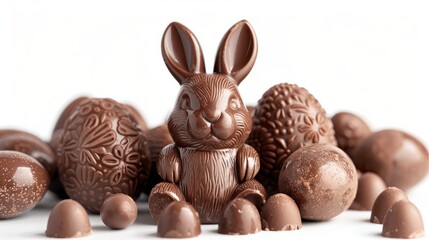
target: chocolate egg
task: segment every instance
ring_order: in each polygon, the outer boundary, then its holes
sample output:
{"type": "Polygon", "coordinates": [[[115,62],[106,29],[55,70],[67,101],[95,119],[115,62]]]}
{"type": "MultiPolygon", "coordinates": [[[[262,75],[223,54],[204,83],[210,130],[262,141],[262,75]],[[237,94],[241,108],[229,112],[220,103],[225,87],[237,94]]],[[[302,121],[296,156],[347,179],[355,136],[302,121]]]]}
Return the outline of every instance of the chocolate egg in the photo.
{"type": "Polygon", "coordinates": [[[247,200],[243,198],[235,198],[228,203],[225,207],[222,215],[219,221],[218,232],[222,234],[235,235],[242,235],[253,234],[261,231],[261,221],[259,213],[257,209],[254,204],[247,200]]]}
{"type": "Polygon", "coordinates": [[[88,236],[92,234],[92,229],[87,212],[79,203],[71,199],[67,199],[60,202],[53,208],[50,214],[48,221],[47,228],[44,234],[48,237],[59,238],[75,238],[88,236]]]}
{"type": "Polygon", "coordinates": [[[81,102],[66,122],[58,151],[58,167],[60,178],[68,195],[83,205],[89,211],[98,213],[102,204],[107,197],[116,193],[123,193],[129,195],[133,198],[137,198],[142,187],[146,184],[150,170],[149,150],[143,134],[124,107],[112,99],[90,99],[81,102]]]}
{"type": "Polygon", "coordinates": [[[351,160],[345,152],[338,148],[332,145],[322,144],[314,144],[307,146],[301,147],[290,156],[281,169],[279,179],[279,190],[294,199],[300,210],[301,216],[304,219],[318,221],[328,220],[336,216],[348,208],[355,197],[357,189],[357,175],[356,170],[351,160]]]}
{"type": "Polygon", "coordinates": [[[201,234],[201,226],[199,217],[197,211],[188,203],[184,201],[174,201],[168,205],[165,209],[163,209],[159,217],[159,221],[157,227],[157,236],[165,238],[186,238],[195,237],[201,234]]]}
{"type": "Polygon", "coordinates": [[[42,198],[47,191],[50,179],[48,173],[42,165],[35,159],[23,153],[14,151],[0,151],[0,219],[5,219],[18,216],[32,209],[42,198]]]}
{"type": "MultiPolygon", "coordinates": [[[[167,124],[164,124],[157,127],[147,130],[145,134],[148,144],[151,156],[151,160],[152,166],[156,166],[156,163],[158,159],[159,154],[164,147],[174,142],[169,132],[167,124]]],[[[143,192],[149,195],[152,188],[158,183],[162,182],[162,178],[158,174],[156,167],[152,167],[149,179],[147,184],[143,192]]]]}
{"type": "Polygon", "coordinates": [[[394,187],[389,187],[383,191],[376,199],[373,205],[370,220],[372,223],[376,223],[383,224],[385,216],[388,210],[393,204],[394,203],[400,200],[408,200],[408,198],[404,191],[398,188],[394,187]]]}
{"type": "Polygon", "coordinates": [[[385,190],[386,186],[383,180],[376,174],[370,172],[366,172],[361,175],[358,180],[358,188],[355,199],[350,207],[350,209],[354,210],[367,211],[371,210],[375,201],[379,194],[385,190]]]}
{"type": "Polygon", "coordinates": [[[264,93],[255,108],[252,131],[247,141],[260,154],[261,162],[261,169],[256,177],[264,186],[270,195],[278,191],[278,178],[280,169],[287,158],[300,147],[317,143],[324,143],[336,145],[336,140],[334,134],[333,125],[326,113],[317,100],[305,89],[293,84],[282,83],[274,86],[264,93]]]}
{"type": "Polygon", "coordinates": [[[130,196],[120,193],[118,194],[114,194],[107,198],[103,203],[101,207],[100,216],[104,224],[110,228],[115,229],[123,229],[134,223],[137,217],[138,210],[135,202],[130,196]]]}
{"type": "Polygon", "coordinates": [[[298,207],[293,199],[285,194],[279,193],[270,197],[265,204],[261,213],[262,229],[269,231],[282,231],[297,230],[302,228],[302,225],[300,213],[298,207]]]}
{"type": "Polygon", "coordinates": [[[127,109],[130,114],[130,115],[137,124],[141,129],[141,130],[146,131],[148,130],[148,127],[145,120],[140,112],[133,106],[129,104],[123,104],[123,106],[127,109]]]}
{"type": "Polygon", "coordinates": [[[391,206],[387,212],[384,220],[382,232],[382,236],[386,237],[395,238],[417,238],[423,236],[424,232],[424,225],[422,217],[417,207],[412,203],[406,200],[401,200],[396,202],[391,206]]]}
{"type": "Polygon", "coordinates": [[[8,150],[21,152],[26,154],[32,157],[38,161],[48,172],[51,178],[57,173],[57,168],[55,160],[56,156],[52,149],[43,141],[38,138],[32,137],[25,134],[20,134],[18,133],[0,137],[0,150],[8,150]]]}
{"type": "Polygon", "coordinates": [[[351,158],[356,146],[372,133],[368,125],[363,119],[356,115],[352,113],[346,112],[340,112],[336,114],[330,119],[332,120],[335,132],[335,136],[339,147],[348,154],[351,158]]]}
{"type": "Polygon", "coordinates": [[[427,150],[423,144],[411,135],[402,131],[401,130],[383,130],[372,134],[361,143],[356,149],[353,160],[356,168],[364,172],[373,172],[379,175],[385,182],[387,186],[395,186],[405,191],[415,185],[422,180],[427,173],[429,168],[429,155],[427,150]]]}

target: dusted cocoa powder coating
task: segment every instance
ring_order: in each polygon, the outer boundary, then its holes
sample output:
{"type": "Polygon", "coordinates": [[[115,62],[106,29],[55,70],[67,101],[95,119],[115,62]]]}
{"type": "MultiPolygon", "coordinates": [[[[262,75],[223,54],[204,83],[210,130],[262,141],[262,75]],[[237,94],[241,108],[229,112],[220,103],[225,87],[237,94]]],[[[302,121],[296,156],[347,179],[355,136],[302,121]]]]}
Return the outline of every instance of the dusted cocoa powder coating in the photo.
{"type": "Polygon", "coordinates": [[[371,134],[371,130],[368,125],[363,119],[356,115],[352,113],[346,112],[340,112],[336,114],[330,119],[332,120],[335,132],[335,136],[339,147],[349,155],[353,160],[353,153],[357,145],[361,142],[367,137],[371,134]]]}
{"type": "Polygon", "coordinates": [[[376,174],[370,172],[366,172],[361,175],[358,180],[358,188],[355,199],[349,209],[355,210],[366,211],[370,211],[373,207],[373,205],[379,194],[383,192],[386,188],[384,181],[376,174]]]}
{"type": "Polygon", "coordinates": [[[301,216],[304,219],[318,221],[327,220],[336,216],[348,208],[355,197],[357,189],[357,175],[356,170],[351,160],[346,153],[332,145],[314,144],[307,146],[301,147],[291,155],[281,169],[279,179],[279,190],[294,199],[300,210],[301,216]]]}
{"type": "Polygon", "coordinates": [[[49,217],[45,234],[47,237],[58,238],[75,238],[88,236],[92,234],[92,230],[87,212],[85,210],[79,203],[73,200],[69,199],[68,200],[64,200],[58,203],[52,210],[49,217]]]}
{"type": "Polygon", "coordinates": [[[164,124],[157,127],[147,130],[145,134],[148,144],[151,156],[151,160],[152,166],[149,179],[147,184],[143,192],[149,195],[151,190],[154,186],[162,181],[162,179],[157,172],[156,163],[158,159],[160,153],[164,147],[174,142],[169,132],[167,124],[164,124]]]}
{"type": "Polygon", "coordinates": [[[337,144],[334,135],[333,125],[326,113],[314,96],[305,89],[293,84],[282,83],[274,86],[267,90],[259,101],[255,108],[255,112],[253,116],[253,126],[251,134],[248,139],[247,143],[254,147],[260,155],[261,161],[261,169],[256,178],[262,183],[270,195],[278,192],[278,180],[279,172],[287,158],[300,147],[317,143],[337,144]]]}
{"type": "Polygon", "coordinates": [[[47,191],[50,180],[48,173],[42,165],[35,159],[23,153],[14,151],[0,151],[0,219],[5,219],[18,216],[32,209],[42,198],[47,191]]]}
{"type": "Polygon", "coordinates": [[[242,198],[235,198],[226,205],[222,215],[219,221],[218,232],[222,234],[233,235],[242,235],[253,234],[261,231],[261,221],[259,213],[257,209],[252,202],[242,198]]]}
{"type": "Polygon", "coordinates": [[[177,201],[182,197],[194,207],[198,213],[202,223],[217,223],[226,204],[232,199],[239,197],[251,200],[255,205],[260,206],[265,202],[266,192],[262,185],[254,179],[260,168],[258,153],[250,146],[244,143],[250,133],[252,122],[251,117],[241,98],[238,87],[250,71],[256,59],[257,49],[256,35],[248,22],[244,20],[237,23],[228,30],[221,41],[215,61],[214,74],[206,74],[203,54],[200,46],[194,34],[182,24],[175,22],[169,25],[163,35],[161,47],[164,60],[168,69],[181,86],[177,100],[168,120],[168,128],[174,143],[165,146],[159,156],[157,163],[157,171],[163,181],[153,188],[149,197],[149,206],[152,217],[157,221],[160,212],[170,201],[177,201]]]}
{"type": "Polygon", "coordinates": [[[270,197],[265,204],[261,213],[262,229],[268,231],[282,231],[297,230],[302,228],[302,223],[300,214],[299,209],[294,200],[285,194],[279,193],[270,197]]]}
{"type": "Polygon", "coordinates": [[[120,193],[114,194],[107,198],[103,203],[100,210],[100,216],[104,224],[110,228],[115,229],[123,229],[134,223],[137,217],[138,210],[135,201],[129,196],[125,194],[120,193]]]}
{"type": "Polygon", "coordinates": [[[98,213],[102,204],[107,197],[116,193],[124,193],[136,199],[139,195],[142,187],[146,184],[150,169],[149,151],[143,134],[129,115],[128,111],[122,105],[111,99],[90,99],[81,102],[66,122],[58,151],[58,167],[60,178],[68,195],[83,205],[89,211],[98,213]]]}
{"type": "Polygon", "coordinates": [[[420,237],[424,235],[424,225],[422,217],[417,207],[412,203],[406,200],[401,200],[396,202],[391,206],[387,212],[384,220],[382,232],[382,236],[392,238],[416,238],[420,237]]]}
{"type": "Polygon", "coordinates": [[[396,202],[402,200],[408,200],[408,198],[404,191],[396,187],[389,187],[383,191],[376,199],[373,205],[370,220],[372,223],[383,224],[385,216],[389,208],[396,202]]]}
{"type": "Polygon", "coordinates": [[[157,236],[165,238],[188,238],[195,237],[201,234],[201,227],[200,220],[198,214],[194,208],[190,204],[183,201],[177,201],[170,203],[167,207],[163,209],[160,215],[159,220],[157,227],[157,236]]]}
{"type": "Polygon", "coordinates": [[[415,185],[422,180],[427,173],[429,168],[429,155],[427,150],[421,142],[409,134],[399,130],[383,130],[372,134],[361,143],[356,149],[355,155],[353,159],[356,168],[364,172],[373,172],[379,175],[385,182],[387,186],[395,186],[405,191],[415,185]]]}

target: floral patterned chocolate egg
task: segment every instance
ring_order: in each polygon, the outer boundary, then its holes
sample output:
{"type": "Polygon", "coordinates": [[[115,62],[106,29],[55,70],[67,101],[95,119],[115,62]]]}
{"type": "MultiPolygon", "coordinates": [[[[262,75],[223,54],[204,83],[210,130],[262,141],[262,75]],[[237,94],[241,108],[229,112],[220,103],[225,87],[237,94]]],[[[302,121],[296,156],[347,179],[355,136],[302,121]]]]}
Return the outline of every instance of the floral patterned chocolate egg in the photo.
{"type": "Polygon", "coordinates": [[[89,99],[80,103],[65,123],[58,150],[58,165],[60,178],[68,195],[79,202],[87,209],[92,212],[98,213],[104,200],[111,195],[117,193],[124,193],[136,199],[147,181],[150,170],[149,152],[145,138],[142,132],[123,105],[111,99],[89,99]]]}
{"type": "Polygon", "coordinates": [[[287,158],[296,150],[301,147],[317,143],[337,144],[334,134],[333,124],[315,97],[309,93],[306,89],[293,84],[282,83],[274,86],[267,90],[259,101],[255,108],[253,116],[253,127],[247,143],[254,147],[260,155],[261,161],[261,169],[256,177],[264,186],[269,194],[273,194],[277,192],[278,178],[280,169],[287,158]]]}

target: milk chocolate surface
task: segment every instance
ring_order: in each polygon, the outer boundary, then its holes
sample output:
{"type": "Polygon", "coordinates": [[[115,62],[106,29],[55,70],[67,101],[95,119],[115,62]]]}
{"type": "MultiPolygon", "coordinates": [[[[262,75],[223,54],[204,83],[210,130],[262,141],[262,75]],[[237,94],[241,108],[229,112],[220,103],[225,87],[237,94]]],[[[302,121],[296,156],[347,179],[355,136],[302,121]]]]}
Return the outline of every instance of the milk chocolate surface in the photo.
{"type": "Polygon", "coordinates": [[[157,236],[165,238],[188,238],[195,237],[201,234],[201,226],[198,214],[194,208],[190,204],[183,201],[176,201],[169,204],[166,208],[162,210],[159,219],[157,231],[157,236]]]}
{"type": "Polygon", "coordinates": [[[242,235],[253,234],[261,231],[261,221],[259,213],[257,209],[254,204],[247,200],[242,198],[236,198],[231,201],[227,204],[219,221],[218,232],[222,234],[233,235],[242,235]]]}
{"type": "Polygon", "coordinates": [[[371,213],[370,221],[373,223],[383,224],[385,216],[390,207],[396,202],[402,200],[408,200],[408,198],[405,192],[400,189],[396,187],[388,187],[380,194],[379,194],[374,203],[373,206],[371,213]]]}
{"type": "Polygon", "coordinates": [[[379,194],[383,192],[386,188],[384,181],[376,174],[370,172],[366,172],[361,175],[358,180],[358,188],[356,196],[350,208],[350,209],[355,210],[366,211],[370,211],[373,207],[373,205],[379,194]]]}
{"type": "Polygon", "coordinates": [[[406,200],[401,200],[396,202],[391,206],[387,212],[384,220],[382,232],[382,236],[392,238],[417,238],[423,236],[424,232],[424,225],[422,217],[417,207],[412,203],[406,200]]]}
{"type": "Polygon", "coordinates": [[[115,229],[123,229],[134,223],[137,217],[138,210],[135,201],[129,196],[125,194],[120,193],[114,194],[108,197],[103,203],[100,210],[100,216],[104,224],[110,228],[115,229]]]}
{"type": "Polygon", "coordinates": [[[281,231],[298,230],[302,228],[302,225],[300,213],[298,207],[293,199],[285,194],[279,193],[270,197],[265,204],[261,213],[262,229],[268,231],[281,231]]]}

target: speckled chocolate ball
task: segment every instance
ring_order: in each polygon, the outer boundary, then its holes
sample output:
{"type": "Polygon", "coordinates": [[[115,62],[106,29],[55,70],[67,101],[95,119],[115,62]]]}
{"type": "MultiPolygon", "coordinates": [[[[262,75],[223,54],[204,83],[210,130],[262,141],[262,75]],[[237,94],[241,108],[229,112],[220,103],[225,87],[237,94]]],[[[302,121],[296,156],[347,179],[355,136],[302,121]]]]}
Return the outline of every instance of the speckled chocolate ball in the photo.
{"type": "Polygon", "coordinates": [[[348,208],[355,197],[357,189],[357,175],[356,170],[350,158],[340,149],[331,145],[316,144],[300,148],[291,155],[281,169],[279,179],[279,190],[294,199],[300,210],[301,216],[304,219],[318,221],[328,220],[336,216],[348,208]]]}
{"type": "Polygon", "coordinates": [[[278,181],[279,171],[288,157],[295,151],[301,147],[317,143],[324,143],[336,145],[336,141],[332,122],[315,97],[309,93],[306,89],[293,84],[282,83],[274,86],[267,90],[259,101],[255,108],[253,116],[253,126],[252,131],[247,141],[248,144],[254,147],[256,151],[260,154],[261,168],[256,178],[262,183],[270,195],[278,191],[278,181]]]}
{"type": "Polygon", "coordinates": [[[23,153],[14,151],[0,151],[0,219],[5,219],[18,216],[32,209],[42,198],[47,191],[50,180],[48,172],[45,169],[37,160],[23,153]]]}
{"type": "Polygon", "coordinates": [[[415,185],[423,179],[429,170],[429,156],[428,151],[422,143],[414,137],[409,134],[399,130],[388,129],[376,132],[372,134],[361,143],[356,149],[353,160],[356,168],[363,172],[373,172],[379,175],[385,182],[387,186],[395,186],[405,191],[415,185]]]}

